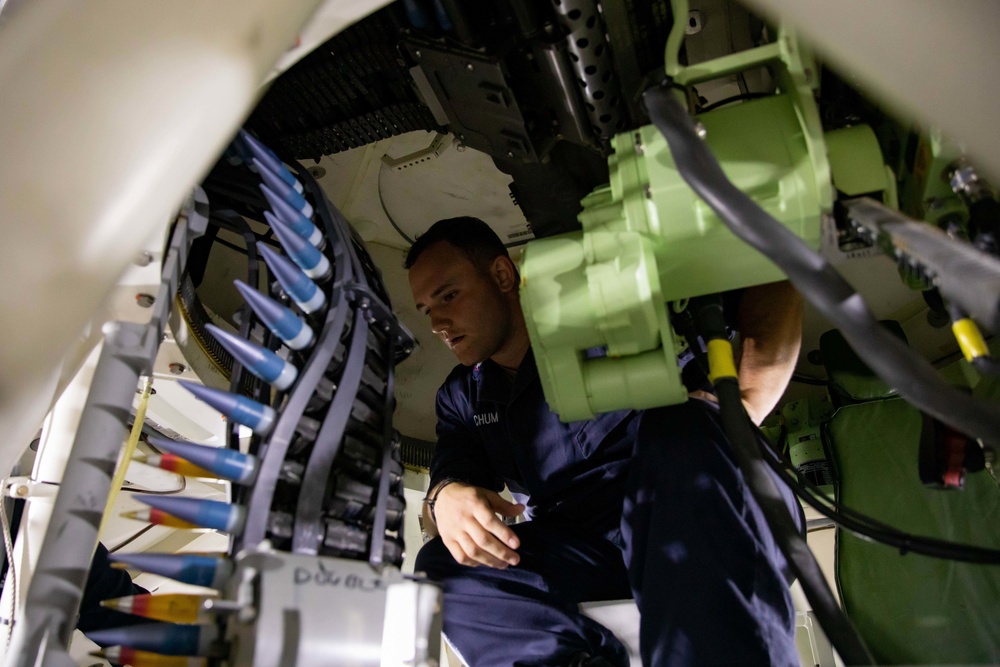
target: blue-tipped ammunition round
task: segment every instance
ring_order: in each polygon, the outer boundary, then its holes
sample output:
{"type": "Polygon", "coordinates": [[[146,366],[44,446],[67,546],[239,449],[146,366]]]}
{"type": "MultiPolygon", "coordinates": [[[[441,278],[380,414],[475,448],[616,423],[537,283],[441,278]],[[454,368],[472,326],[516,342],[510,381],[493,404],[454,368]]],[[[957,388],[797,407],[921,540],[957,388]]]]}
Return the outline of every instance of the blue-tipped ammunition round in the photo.
{"type": "Polygon", "coordinates": [[[268,170],[301,195],[304,191],[303,185],[279,162],[270,161],[262,161],[256,155],[252,160],[253,165],[257,168],[258,174],[268,170]]]}
{"type": "Polygon", "coordinates": [[[286,293],[304,312],[309,313],[315,312],[324,306],[327,298],[316,284],[292,262],[279,254],[263,243],[258,243],[258,249],[270,269],[286,293]]]}
{"type": "Polygon", "coordinates": [[[143,503],[183,520],[202,527],[233,533],[242,531],[247,511],[242,506],[219,501],[196,498],[169,496],[135,495],[136,499],[143,503]]]}
{"type": "Polygon", "coordinates": [[[244,425],[260,435],[266,434],[271,428],[276,417],[275,411],[270,407],[240,395],[207,387],[190,382],[180,381],[181,385],[201,400],[234,422],[244,425]]]}
{"type": "Polygon", "coordinates": [[[188,442],[174,440],[157,436],[149,436],[149,442],[154,446],[178,456],[224,479],[239,483],[247,483],[252,481],[257,469],[257,459],[252,455],[226,448],[209,446],[188,442]]]}
{"type": "Polygon", "coordinates": [[[327,257],[313,245],[294,232],[283,222],[268,212],[264,212],[265,218],[272,228],[289,257],[312,279],[325,282],[332,274],[331,266],[327,257]]]}
{"type": "Polygon", "coordinates": [[[232,562],[226,558],[196,554],[137,553],[131,554],[114,553],[109,556],[112,561],[125,563],[128,567],[165,577],[184,583],[204,587],[221,588],[234,570],[232,562]]]}
{"type": "Polygon", "coordinates": [[[212,324],[205,326],[221,345],[249,371],[259,378],[271,384],[281,391],[287,390],[297,379],[298,369],[293,365],[269,350],[230,333],[212,324]]]}
{"type": "Polygon", "coordinates": [[[272,190],[289,204],[300,211],[304,215],[308,218],[312,216],[314,211],[312,206],[307,201],[302,194],[296,191],[293,187],[271,172],[266,169],[260,172],[263,183],[261,187],[266,186],[272,190]]]}
{"type": "Polygon", "coordinates": [[[89,632],[87,637],[101,646],[124,646],[135,649],[168,655],[193,656],[208,655],[214,642],[218,639],[218,628],[213,625],[186,625],[162,622],[157,622],[89,632]]]}
{"type": "Polygon", "coordinates": [[[255,155],[259,156],[263,155],[271,158],[275,160],[279,160],[276,154],[265,144],[244,129],[239,130],[239,136],[246,142],[255,155]]]}
{"type": "Polygon", "coordinates": [[[315,337],[313,329],[289,309],[272,299],[255,290],[239,280],[235,280],[234,284],[263,323],[290,348],[296,350],[301,350],[311,345],[315,337]]]}
{"type": "Polygon", "coordinates": [[[326,246],[326,238],[315,224],[298,210],[290,205],[264,184],[260,188],[268,202],[275,216],[290,227],[296,233],[321,250],[326,246]]]}
{"type": "Polygon", "coordinates": [[[287,169],[279,157],[268,147],[263,143],[242,129],[240,135],[252,156],[257,158],[283,179],[290,184],[297,179],[287,169]]]}

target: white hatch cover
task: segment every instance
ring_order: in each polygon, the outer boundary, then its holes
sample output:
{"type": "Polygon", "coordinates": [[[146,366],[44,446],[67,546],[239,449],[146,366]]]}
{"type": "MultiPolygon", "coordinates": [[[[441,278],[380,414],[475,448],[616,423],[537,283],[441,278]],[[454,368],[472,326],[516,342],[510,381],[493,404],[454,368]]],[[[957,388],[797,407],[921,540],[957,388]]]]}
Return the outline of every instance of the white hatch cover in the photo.
{"type": "Polygon", "coordinates": [[[381,160],[378,176],[379,193],[387,215],[405,237],[412,240],[425,231],[436,220],[461,216],[477,217],[487,222],[507,245],[520,244],[534,237],[510,190],[511,177],[497,169],[489,155],[463,146],[450,135],[427,133],[411,133],[395,139],[381,160]]]}

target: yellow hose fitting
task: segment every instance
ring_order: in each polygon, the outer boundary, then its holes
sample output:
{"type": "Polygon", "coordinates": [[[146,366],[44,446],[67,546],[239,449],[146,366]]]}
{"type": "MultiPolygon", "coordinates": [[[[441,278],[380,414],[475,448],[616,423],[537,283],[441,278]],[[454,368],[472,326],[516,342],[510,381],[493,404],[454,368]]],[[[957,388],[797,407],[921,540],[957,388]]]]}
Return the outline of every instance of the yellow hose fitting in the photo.
{"type": "Polygon", "coordinates": [[[989,349],[976,323],[970,317],[954,321],[952,325],[952,330],[959,344],[965,358],[969,362],[978,357],[989,355],[989,349]]]}
{"type": "Polygon", "coordinates": [[[722,339],[714,339],[707,342],[707,353],[709,365],[709,380],[714,384],[717,379],[728,377],[737,377],[737,372],[735,364],[732,346],[728,340],[722,339]]]}

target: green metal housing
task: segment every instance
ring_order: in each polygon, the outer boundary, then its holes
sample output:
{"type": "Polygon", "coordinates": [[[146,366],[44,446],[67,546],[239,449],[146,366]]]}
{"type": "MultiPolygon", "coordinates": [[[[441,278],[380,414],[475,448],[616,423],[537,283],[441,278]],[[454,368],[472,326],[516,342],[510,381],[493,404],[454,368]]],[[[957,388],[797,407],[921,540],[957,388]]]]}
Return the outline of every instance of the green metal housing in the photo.
{"type": "MultiPolygon", "coordinates": [[[[565,422],[589,418],[595,414],[623,408],[645,408],[682,402],[687,399],[676,357],[686,344],[673,333],[668,309],[682,310],[688,298],[784,279],[783,274],[769,260],[737,239],[681,179],[665,140],[652,125],[613,138],[609,184],[586,196],[579,218],[583,231],[529,242],[523,258],[521,299],[545,394],[551,406],[565,422]]],[[[667,70],[677,81],[690,84],[767,63],[777,71],[779,94],[700,114],[706,140],[730,180],[814,249],[819,245],[821,216],[832,211],[835,179],[858,187],[886,188],[886,171],[872,131],[852,131],[834,140],[838,174],[833,176],[813,95],[817,70],[789,31],[781,30],[775,43],[687,68],[679,67],[670,49],[678,47],[674,34],[668,42],[667,70]]]]}

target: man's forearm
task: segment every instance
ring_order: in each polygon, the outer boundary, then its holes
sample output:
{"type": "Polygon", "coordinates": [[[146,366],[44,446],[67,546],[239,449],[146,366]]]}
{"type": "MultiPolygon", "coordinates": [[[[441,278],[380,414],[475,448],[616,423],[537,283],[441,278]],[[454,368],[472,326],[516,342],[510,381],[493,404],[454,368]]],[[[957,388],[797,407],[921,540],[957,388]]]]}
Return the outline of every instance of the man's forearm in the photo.
{"type": "Polygon", "coordinates": [[[443,487],[457,480],[446,477],[437,482],[435,485],[428,489],[423,502],[421,515],[423,531],[431,538],[437,537],[438,532],[432,509],[438,495],[443,487]]]}
{"type": "Polygon", "coordinates": [[[431,538],[437,537],[438,533],[434,511],[434,505],[442,489],[452,483],[459,483],[460,480],[450,477],[444,477],[433,486],[429,488],[422,504],[422,527],[425,533],[431,538]]]}
{"type": "Polygon", "coordinates": [[[775,408],[794,372],[801,346],[803,298],[789,281],[746,288],[740,305],[739,316],[741,354],[738,371],[741,391],[747,411],[754,423],[758,424],[775,408]]]}

